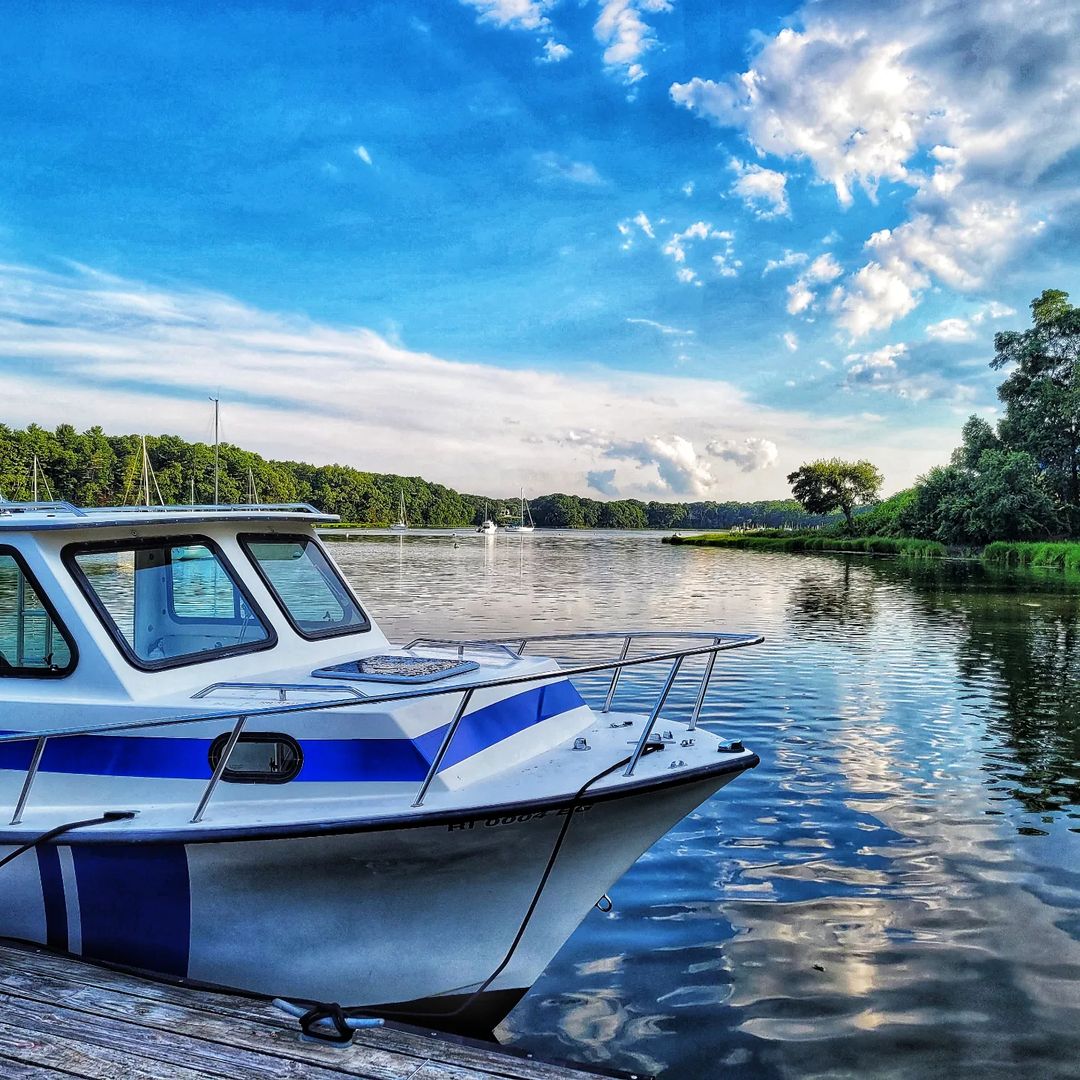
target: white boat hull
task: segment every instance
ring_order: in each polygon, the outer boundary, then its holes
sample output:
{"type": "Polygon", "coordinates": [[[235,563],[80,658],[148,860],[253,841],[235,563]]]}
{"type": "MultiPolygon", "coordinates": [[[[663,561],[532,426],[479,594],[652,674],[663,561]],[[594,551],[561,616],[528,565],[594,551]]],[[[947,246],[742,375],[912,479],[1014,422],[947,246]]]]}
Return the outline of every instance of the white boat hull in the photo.
{"type": "Polygon", "coordinates": [[[181,978],[293,998],[335,1002],[449,1030],[490,1031],[525,993],[599,898],[658,838],[738,773],[734,771],[584,802],[575,812],[536,906],[516,947],[515,940],[538,891],[569,808],[539,804],[502,808],[490,816],[445,818],[433,825],[345,826],[336,835],[224,840],[199,843],[95,842],[41,848],[13,862],[0,880],[0,934],[50,945],[77,954],[181,978]]]}

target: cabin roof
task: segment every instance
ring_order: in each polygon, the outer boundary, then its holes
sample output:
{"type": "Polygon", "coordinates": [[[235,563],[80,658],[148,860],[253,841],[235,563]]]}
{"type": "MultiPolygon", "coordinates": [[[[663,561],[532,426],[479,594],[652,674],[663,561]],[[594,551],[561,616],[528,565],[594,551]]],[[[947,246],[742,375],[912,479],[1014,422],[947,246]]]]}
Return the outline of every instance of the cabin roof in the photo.
{"type": "Polygon", "coordinates": [[[213,505],[189,505],[90,507],[82,508],[65,501],[41,502],[14,502],[0,501],[0,532],[28,532],[78,529],[83,530],[101,527],[177,524],[186,527],[193,524],[244,521],[302,521],[306,523],[325,523],[339,520],[336,515],[322,513],[308,503],[213,505]]]}

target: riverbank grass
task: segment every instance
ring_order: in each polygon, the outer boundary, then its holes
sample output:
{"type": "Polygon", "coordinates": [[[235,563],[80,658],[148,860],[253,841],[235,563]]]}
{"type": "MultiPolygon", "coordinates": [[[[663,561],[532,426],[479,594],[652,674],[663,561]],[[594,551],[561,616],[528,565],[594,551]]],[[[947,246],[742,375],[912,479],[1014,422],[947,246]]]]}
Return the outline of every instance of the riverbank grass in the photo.
{"type": "Polygon", "coordinates": [[[945,558],[949,553],[944,545],[935,541],[877,536],[857,537],[841,537],[811,533],[792,533],[763,531],[752,533],[710,533],[693,536],[676,535],[664,539],[665,544],[793,552],[846,552],[900,556],[905,558],[928,559],[945,558]]]}
{"type": "Polygon", "coordinates": [[[983,561],[989,565],[1022,568],[1042,568],[1073,572],[1080,572],[1080,542],[1026,542],[996,541],[986,546],[982,554],[983,561]]]}

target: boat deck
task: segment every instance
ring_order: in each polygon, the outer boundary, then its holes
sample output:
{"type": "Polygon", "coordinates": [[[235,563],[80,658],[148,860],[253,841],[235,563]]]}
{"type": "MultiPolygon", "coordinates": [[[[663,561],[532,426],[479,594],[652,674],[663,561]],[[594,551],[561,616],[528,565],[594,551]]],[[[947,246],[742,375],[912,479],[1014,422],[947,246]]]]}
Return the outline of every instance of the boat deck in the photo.
{"type": "Polygon", "coordinates": [[[234,1080],[340,1080],[344,1077],[386,1080],[595,1080],[595,1076],[633,1076],[545,1062],[472,1041],[460,1040],[399,1025],[358,1031],[353,1044],[345,1049],[299,1041],[297,1023],[264,1001],[185,988],[150,980],[12,942],[0,941],[0,1076],[12,1080],[76,1077],[88,1080],[234,1080]]]}

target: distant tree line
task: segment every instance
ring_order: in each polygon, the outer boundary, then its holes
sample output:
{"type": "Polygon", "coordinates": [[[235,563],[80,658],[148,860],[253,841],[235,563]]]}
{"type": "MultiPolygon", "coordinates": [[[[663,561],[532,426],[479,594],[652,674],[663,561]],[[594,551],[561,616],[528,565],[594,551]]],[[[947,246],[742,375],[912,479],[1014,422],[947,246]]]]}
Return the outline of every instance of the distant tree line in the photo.
{"type": "MultiPolygon", "coordinates": [[[[308,502],[353,524],[384,525],[396,519],[400,490],[404,495],[410,525],[463,528],[480,523],[485,514],[501,524],[518,520],[519,499],[465,494],[418,477],[368,472],[341,465],[316,466],[300,462],[270,460],[231,444],[219,446],[218,499],[226,505],[247,502],[251,487],[262,502],[308,502]]],[[[33,494],[35,457],[38,463],[38,498],[66,499],[79,505],[111,505],[142,501],[142,435],[108,435],[98,426],[81,433],[67,423],[51,431],[33,424],[19,431],[0,424],[0,496],[11,501],[29,500],[33,494]]],[[[674,503],[632,500],[601,501],[567,494],[552,494],[529,500],[533,518],[538,526],[570,528],[657,528],[808,527],[836,520],[828,515],[806,513],[795,500],[674,503]]],[[[214,490],[214,446],[191,442],[173,435],[146,436],[147,453],[156,481],[151,500],[157,502],[158,488],[165,503],[212,503],[214,490]]]]}
{"type": "MultiPolygon", "coordinates": [[[[995,426],[973,414],[963,426],[960,444],[948,464],[930,469],[915,485],[847,520],[848,531],[863,535],[898,536],[935,540],[951,545],[982,545],[997,540],[1066,540],[1080,537],[1080,308],[1070,305],[1067,292],[1047,289],[1031,303],[1032,325],[1028,330],[997,332],[991,368],[1009,370],[997,393],[1005,411],[995,426]]],[[[807,510],[822,510],[839,489],[828,468],[839,469],[849,483],[858,469],[872,488],[869,462],[849,463],[835,461],[810,463],[788,477],[807,510]]],[[[865,485],[855,499],[865,501],[869,489],[865,485]]]]}

